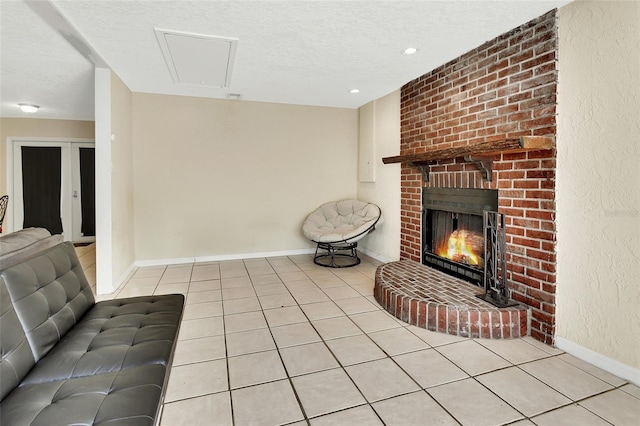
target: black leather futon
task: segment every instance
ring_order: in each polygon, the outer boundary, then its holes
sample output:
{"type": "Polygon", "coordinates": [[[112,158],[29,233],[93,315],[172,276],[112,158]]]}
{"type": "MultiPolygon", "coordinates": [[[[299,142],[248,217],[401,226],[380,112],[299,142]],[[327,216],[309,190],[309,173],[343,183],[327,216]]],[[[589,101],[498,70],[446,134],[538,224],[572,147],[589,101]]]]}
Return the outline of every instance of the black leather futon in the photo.
{"type": "Polygon", "coordinates": [[[111,300],[96,303],[72,244],[67,242],[48,249],[29,259],[0,271],[0,345],[2,357],[0,368],[0,425],[22,425],[152,425],[157,423],[177,339],[184,303],[184,295],[164,295],[111,300]]]}

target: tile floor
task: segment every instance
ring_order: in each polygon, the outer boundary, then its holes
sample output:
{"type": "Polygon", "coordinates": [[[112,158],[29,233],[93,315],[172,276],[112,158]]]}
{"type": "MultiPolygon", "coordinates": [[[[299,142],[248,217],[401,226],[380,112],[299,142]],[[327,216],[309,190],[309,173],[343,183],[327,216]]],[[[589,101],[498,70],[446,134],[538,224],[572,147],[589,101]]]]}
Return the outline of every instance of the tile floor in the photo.
{"type": "Polygon", "coordinates": [[[75,248],[76,253],[91,287],[95,295],[96,287],[96,244],[92,243],[87,245],[77,246],[75,248]]]}
{"type": "Polygon", "coordinates": [[[466,339],[428,331],[404,324],[380,309],[372,296],[376,262],[366,259],[356,268],[332,269],[315,266],[310,255],[140,268],[112,298],[177,292],[187,295],[186,306],[161,418],[161,426],[192,425],[435,425],[631,425],[640,425],[640,388],[567,354],[527,337],[513,340],[466,339]]]}

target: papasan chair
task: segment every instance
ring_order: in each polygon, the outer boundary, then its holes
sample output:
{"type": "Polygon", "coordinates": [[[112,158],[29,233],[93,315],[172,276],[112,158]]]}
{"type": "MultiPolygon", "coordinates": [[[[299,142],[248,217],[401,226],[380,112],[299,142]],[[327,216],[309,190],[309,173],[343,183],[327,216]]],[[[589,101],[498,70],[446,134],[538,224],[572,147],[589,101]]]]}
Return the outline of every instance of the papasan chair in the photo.
{"type": "Polygon", "coordinates": [[[335,268],[350,267],[360,264],[360,259],[357,254],[357,245],[359,240],[374,230],[376,225],[383,222],[380,208],[374,204],[352,199],[329,202],[322,205],[308,215],[302,226],[303,233],[309,239],[317,244],[314,260],[315,264],[322,266],[335,268]]]}

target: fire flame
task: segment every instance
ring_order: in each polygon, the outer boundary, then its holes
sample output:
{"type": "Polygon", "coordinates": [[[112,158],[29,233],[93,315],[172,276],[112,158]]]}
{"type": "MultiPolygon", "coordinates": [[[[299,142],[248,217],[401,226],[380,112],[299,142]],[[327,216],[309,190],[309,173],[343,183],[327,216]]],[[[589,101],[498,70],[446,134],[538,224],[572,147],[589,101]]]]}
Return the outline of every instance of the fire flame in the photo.
{"type": "Polygon", "coordinates": [[[472,246],[474,242],[466,240],[473,237],[470,232],[463,230],[455,230],[450,236],[446,245],[440,247],[437,254],[442,257],[461,263],[475,266],[479,266],[479,254],[475,252],[472,246]]]}

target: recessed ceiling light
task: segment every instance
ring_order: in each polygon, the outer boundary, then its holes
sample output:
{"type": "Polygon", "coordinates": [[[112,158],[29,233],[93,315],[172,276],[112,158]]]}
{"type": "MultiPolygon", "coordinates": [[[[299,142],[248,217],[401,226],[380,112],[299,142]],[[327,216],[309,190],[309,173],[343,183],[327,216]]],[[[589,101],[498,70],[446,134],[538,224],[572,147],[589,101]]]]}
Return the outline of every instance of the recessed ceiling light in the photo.
{"type": "Polygon", "coordinates": [[[26,113],[34,113],[38,111],[40,107],[36,105],[30,104],[18,104],[22,111],[26,113]]]}
{"type": "Polygon", "coordinates": [[[404,55],[412,55],[418,52],[418,49],[413,47],[410,47],[403,49],[401,53],[404,55]]]}
{"type": "Polygon", "coordinates": [[[358,89],[351,89],[349,92],[349,93],[354,94],[356,94],[360,92],[360,90],[358,89]]]}

